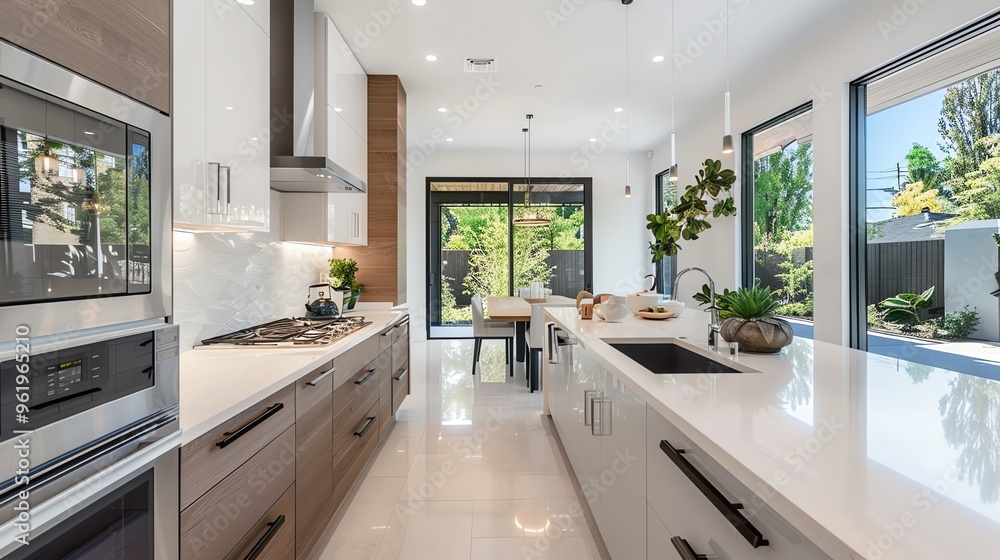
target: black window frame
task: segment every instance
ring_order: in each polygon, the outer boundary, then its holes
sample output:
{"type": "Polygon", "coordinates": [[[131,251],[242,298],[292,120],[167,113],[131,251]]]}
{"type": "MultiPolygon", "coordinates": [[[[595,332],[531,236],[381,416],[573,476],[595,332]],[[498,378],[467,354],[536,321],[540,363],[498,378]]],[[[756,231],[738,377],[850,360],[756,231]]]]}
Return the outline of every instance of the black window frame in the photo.
{"type": "Polygon", "coordinates": [[[805,103],[755,126],[742,134],[741,141],[741,169],[742,177],[740,190],[741,194],[742,208],[740,228],[741,232],[741,286],[750,287],[756,277],[755,267],[754,222],[755,209],[754,204],[755,199],[754,186],[754,145],[753,138],[757,134],[813,110],[813,102],[810,100],[805,103]]]}
{"type": "Polygon", "coordinates": [[[1000,8],[948,34],[899,57],[850,82],[849,89],[849,268],[848,280],[849,300],[849,343],[852,348],[866,351],[868,347],[867,300],[867,188],[866,173],[867,169],[866,152],[867,88],[869,84],[931,58],[949,49],[1000,27],[1000,8]]]}
{"type": "MultiPolygon", "coordinates": [[[[656,287],[657,291],[664,296],[672,298],[672,277],[677,271],[677,256],[673,255],[664,257],[655,263],[656,287]],[[669,274],[667,270],[667,263],[669,263],[669,274]]],[[[655,210],[657,214],[662,214],[666,209],[663,203],[664,195],[663,191],[664,183],[663,178],[666,177],[669,184],[669,169],[656,174],[655,179],[655,210]]],[[[675,190],[675,202],[676,198],[677,181],[674,186],[675,190]]]]}

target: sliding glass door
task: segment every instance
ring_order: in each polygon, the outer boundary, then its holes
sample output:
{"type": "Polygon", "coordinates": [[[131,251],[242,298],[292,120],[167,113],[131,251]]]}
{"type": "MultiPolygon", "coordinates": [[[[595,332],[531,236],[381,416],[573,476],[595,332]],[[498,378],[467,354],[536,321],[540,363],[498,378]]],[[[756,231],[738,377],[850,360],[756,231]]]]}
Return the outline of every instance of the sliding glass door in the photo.
{"type": "Polygon", "coordinates": [[[592,259],[590,247],[591,217],[588,210],[591,188],[591,179],[561,181],[548,179],[533,181],[529,189],[522,179],[428,179],[428,330],[430,338],[451,338],[471,336],[472,296],[479,293],[482,297],[516,295],[533,282],[540,282],[554,294],[572,297],[591,286],[592,259]],[[526,218],[533,218],[532,225],[523,225],[526,218]]]}

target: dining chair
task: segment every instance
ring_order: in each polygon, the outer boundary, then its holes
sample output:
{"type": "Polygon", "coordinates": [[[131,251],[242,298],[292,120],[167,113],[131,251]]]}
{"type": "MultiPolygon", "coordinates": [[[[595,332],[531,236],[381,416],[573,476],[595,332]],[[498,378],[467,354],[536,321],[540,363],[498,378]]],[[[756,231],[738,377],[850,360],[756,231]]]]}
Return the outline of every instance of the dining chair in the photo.
{"type": "MultiPolygon", "coordinates": [[[[473,331],[475,340],[474,351],[474,360],[472,374],[475,375],[480,357],[483,339],[503,339],[505,343],[505,357],[507,365],[511,363],[513,345],[514,327],[512,323],[508,322],[494,321],[485,317],[482,296],[476,293],[471,299],[473,331]]],[[[510,374],[513,375],[513,367],[510,374]]]]}

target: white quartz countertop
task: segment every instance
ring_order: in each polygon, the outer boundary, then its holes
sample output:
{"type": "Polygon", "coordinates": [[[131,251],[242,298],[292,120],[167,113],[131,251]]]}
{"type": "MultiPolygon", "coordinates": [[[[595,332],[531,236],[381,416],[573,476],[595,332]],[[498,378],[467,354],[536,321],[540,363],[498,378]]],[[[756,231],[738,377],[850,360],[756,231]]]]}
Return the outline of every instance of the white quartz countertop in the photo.
{"type": "Polygon", "coordinates": [[[328,346],[317,348],[272,348],[248,347],[244,349],[196,348],[182,353],[180,359],[180,418],[182,433],[181,445],[189,443],[228,419],[307,374],[368,338],[399,321],[406,311],[391,311],[387,307],[383,310],[364,309],[350,314],[361,315],[372,324],[328,346]]]}
{"type": "Polygon", "coordinates": [[[574,336],[600,363],[834,559],[923,560],[1000,558],[1000,382],[800,338],[778,355],[740,354],[740,364],[761,373],[658,375],[651,373],[601,339],[686,337],[685,342],[707,349],[707,314],[690,308],[681,318],[660,322],[630,317],[620,324],[580,320],[574,308],[548,308],[548,317],[574,336]]]}

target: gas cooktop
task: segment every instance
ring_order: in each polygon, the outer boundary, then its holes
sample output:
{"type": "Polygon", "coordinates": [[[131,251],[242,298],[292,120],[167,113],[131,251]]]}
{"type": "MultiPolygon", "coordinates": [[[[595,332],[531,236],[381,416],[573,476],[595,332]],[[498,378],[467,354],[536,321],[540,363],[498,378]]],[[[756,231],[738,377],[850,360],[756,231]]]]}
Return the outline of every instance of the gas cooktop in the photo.
{"type": "Polygon", "coordinates": [[[316,317],[281,319],[260,325],[243,329],[224,335],[202,340],[202,345],[196,348],[219,348],[243,346],[282,347],[299,347],[328,345],[354,332],[372,324],[360,316],[338,318],[316,317]]]}

